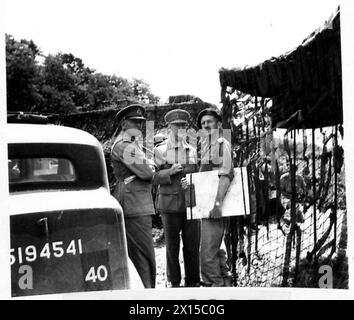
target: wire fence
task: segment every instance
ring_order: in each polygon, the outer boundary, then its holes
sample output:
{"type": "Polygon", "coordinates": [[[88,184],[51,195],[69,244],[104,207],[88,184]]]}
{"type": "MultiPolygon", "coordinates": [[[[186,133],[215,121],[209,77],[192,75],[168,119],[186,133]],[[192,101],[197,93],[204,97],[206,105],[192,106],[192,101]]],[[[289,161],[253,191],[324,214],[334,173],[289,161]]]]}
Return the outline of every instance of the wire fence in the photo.
{"type": "Polygon", "coordinates": [[[341,146],[343,137],[343,128],[339,126],[315,129],[299,130],[275,130],[271,128],[267,103],[263,100],[259,103],[256,97],[242,97],[238,100],[225,99],[224,108],[233,116],[228,118],[233,134],[233,144],[235,148],[235,166],[247,166],[249,170],[251,212],[249,216],[231,218],[225,241],[229,257],[228,262],[233,274],[233,285],[238,286],[246,286],[319,287],[320,270],[321,265],[330,265],[333,271],[333,287],[338,288],[348,288],[348,266],[346,254],[347,236],[347,224],[345,195],[344,152],[341,146]]]}
{"type": "MultiPolygon", "coordinates": [[[[257,234],[251,229],[246,230],[244,239],[238,247],[234,270],[234,285],[239,286],[265,287],[296,286],[314,287],[318,284],[316,274],[319,268],[324,262],[325,258],[329,256],[333,243],[333,239],[334,231],[330,221],[330,213],[319,213],[318,218],[318,226],[317,233],[319,238],[326,237],[321,250],[317,255],[317,265],[315,268],[315,262],[308,259],[308,255],[313,250],[315,243],[314,244],[313,214],[310,212],[306,212],[304,221],[299,227],[291,242],[291,256],[288,266],[290,273],[284,285],[284,265],[285,261],[287,237],[275,222],[265,226],[260,226],[257,234]],[[330,234],[326,235],[327,231],[331,228],[330,234]],[[295,269],[298,264],[297,274],[295,274],[295,269]]],[[[341,210],[338,212],[337,235],[335,246],[337,251],[346,249],[340,246],[341,237],[345,236],[346,216],[346,211],[341,210]]],[[[337,254],[331,256],[332,264],[336,257],[337,254]]],[[[346,288],[348,284],[342,283],[342,288],[346,288]]]]}

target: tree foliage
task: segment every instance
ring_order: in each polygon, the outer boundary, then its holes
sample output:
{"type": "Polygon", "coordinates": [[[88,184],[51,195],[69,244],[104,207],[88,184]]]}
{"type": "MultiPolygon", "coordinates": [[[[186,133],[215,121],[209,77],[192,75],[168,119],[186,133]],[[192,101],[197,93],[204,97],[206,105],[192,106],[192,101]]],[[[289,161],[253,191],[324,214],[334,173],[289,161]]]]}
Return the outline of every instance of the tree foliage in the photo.
{"type": "Polygon", "coordinates": [[[19,42],[13,39],[13,37],[6,35],[6,53],[7,75],[7,99],[9,104],[11,104],[11,109],[17,111],[22,109],[29,110],[40,104],[41,96],[39,90],[39,70],[36,61],[36,57],[41,53],[37,47],[32,41],[22,40],[19,42]]]}
{"type": "Polygon", "coordinates": [[[149,85],[139,78],[130,80],[114,75],[105,75],[85,66],[82,60],[70,53],[58,53],[54,55],[44,56],[33,41],[22,40],[17,41],[10,35],[6,35],[7,90],[8,111],[26,111],[48,113],[71,113],[80,110],[94,110],[118,104],[122,100],[128,99],[150,104],[159,102],[159,98],[151,93],[149,85]]]}

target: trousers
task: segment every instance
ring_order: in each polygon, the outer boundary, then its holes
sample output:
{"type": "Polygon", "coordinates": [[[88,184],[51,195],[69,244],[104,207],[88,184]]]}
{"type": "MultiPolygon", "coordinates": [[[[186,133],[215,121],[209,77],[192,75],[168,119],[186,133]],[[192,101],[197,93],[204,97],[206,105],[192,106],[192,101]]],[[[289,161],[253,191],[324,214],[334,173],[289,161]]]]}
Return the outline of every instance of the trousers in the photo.
{"type": "Polygon", "coordinates": [[[220,259],[219,254],[219,250],[223,239],[225,227],[225,221],[222,217],[218,219],[202,219],[201,226],[201,243],[200,250],[201,272],[202,280],[206,286],[214,286],[212,287],[224,286],[224,280],[222,274],[220,259]]]}
{"type": "Polygon", "coordinates": [[[156,276],[156,266],[152,235],[152,215],[147,216],[129,217],[125,217],[125,225],[127,242],[128,254],[134,265],[142,281],[145,288],[155,288],[156,276]]]}
{"type": "Polygon", "coordinates": [[[185,282],[186,286],[198,283],[200,282],[200,267],[199,258],[200,236],[200,220],[187,220],[185,211],[181,212],[173,213],[161,213],[161,216],[164,228],[166,243],[167,278],[167,280],[173,284],[179,284],[181,280],[181,270],[179,261],[180,243],[180,233],[182,237],[183,249],[183,253],[185,276],[185,282]]]}

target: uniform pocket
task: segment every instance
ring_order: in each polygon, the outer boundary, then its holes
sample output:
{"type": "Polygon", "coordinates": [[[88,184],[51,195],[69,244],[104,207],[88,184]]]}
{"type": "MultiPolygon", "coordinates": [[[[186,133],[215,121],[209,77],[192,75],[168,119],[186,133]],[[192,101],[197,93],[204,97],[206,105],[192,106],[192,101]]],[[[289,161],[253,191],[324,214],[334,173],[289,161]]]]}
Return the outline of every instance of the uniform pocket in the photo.
{"type": "Polygon", "coordinates": [[[125,193],[141,191],[146,191],[151,192],[152,188],[152,186],[150,182],[139,180],[141,179],[136,179],[127,184],[124,184],[124,191],[125,193]]]}
{"type": "Polygon", "coordinates": [[[170,192],[163,190],[158,193],[158,198],[157,207],[159,211],[168,212],[180,212],[184,210],[185,208],[184,199],[182,199],[182,195],[180,192],[176,191],[170,191],[170,192]]]}
{"type": "Polygon", "coordinates": [[[123,208],[125,216],[137,215],[141,215],[154,214],[154,208],[153,201],[152,197],[151,184],[146,182],[140,182],[135,180],[125,185],[124,184],[123,201],[124,205],[123,208]]]}

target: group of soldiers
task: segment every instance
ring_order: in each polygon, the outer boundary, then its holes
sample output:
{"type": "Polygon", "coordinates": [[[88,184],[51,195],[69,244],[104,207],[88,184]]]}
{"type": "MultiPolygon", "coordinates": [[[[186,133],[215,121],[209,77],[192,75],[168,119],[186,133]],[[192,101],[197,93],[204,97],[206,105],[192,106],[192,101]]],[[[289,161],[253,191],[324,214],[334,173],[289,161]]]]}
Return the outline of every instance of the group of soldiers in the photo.
{"type": "Polygon", "coordinates": [[[151,158],[141,143],[143,126],[146,120],[146,112],[143,106],[135,104],[120,110],[116,115],[119,124],[118,135],[112,147],[111,155],[112,165],[117,182],[113,195],[119,202],[123,208],[127,242],[129,256],[136,268],[145,288],[154,288],[156,283],[156,266],[152,234],[152,217],[156,210],[160,213],[164,229],[166,245],[167,282],[169,287],[181,287],[183,282],[185,287],[214,286],[226,286],[220,259],[220,252],[226,225],[226,218],[222,217],[222,204],[233,177],[232,149],[228,140],[222,136],[221,117],[217,110],[208,107],[198,114],[197,123],[202,134],[197,148],[187,140],[187,130],[191,116],[187,111],[180,109],[171,110],[164,116],[169,130],[167,138],[155,146],[151,158]],[[217,193],[206,219],[187,219],[186,206],[186,192],[191,186],[185,177],[187,173],[218,170],[219,182],[217,186],[217,193]],[[182,281],[179,257],[181,237],[183,244],[183,254],[185,277],[182,281]],[[151,191],[153,186],[157,186],[157,194],[155,203],[151,191]]]}

